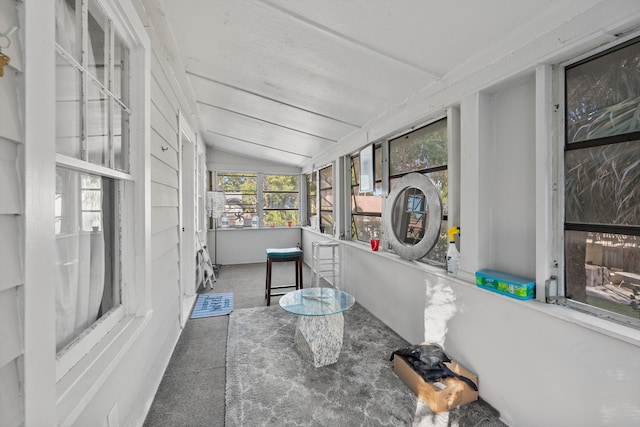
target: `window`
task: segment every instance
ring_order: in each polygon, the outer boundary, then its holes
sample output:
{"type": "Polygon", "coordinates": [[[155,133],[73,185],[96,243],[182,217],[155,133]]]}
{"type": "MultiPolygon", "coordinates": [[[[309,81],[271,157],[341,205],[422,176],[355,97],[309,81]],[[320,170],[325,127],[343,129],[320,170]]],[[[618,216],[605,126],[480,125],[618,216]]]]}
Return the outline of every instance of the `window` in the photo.
{"type": "Polygon", "coordinates": [[[123,219],[123,212],[134,200],[130,197],[125,197],[125,193],[133,194],[135,179],[129,172],[130,125],[129,120],[133,113],[129,98],[130,63],[129,49],[113,23],[94,0],[66,0],[58,3],[56,11],[56,156],[55,235],[58,273],[56,279],[56,344],[58,353],[89,330],[94,323],[108,318],[117,319],[123,317],[122,302],[123,269],[128,265],[122,254],[127,235],[132,233],[131,224],[123,219]]]}
{"type": "Polygon", "coordinates": [[[311,173],[306,175],[307,183],[307,225],[316,228],[317,218],[317,182],[318,172],[314,171],[311,173]]]}
{"type": "Polygon", "coordinates": [[[225,193],[226,202],[224,214],[228,219],[230,227],[239,227],[250,226],[252,217],[257,214],[257,197],[258,193],[257,184],[258,182],[256,173],[219,172],[217,175],[217,188],[225,193]]]}
{"type": "Polygon", "coordinates": [[[298,175],[282,175],[255,173],[225,172],[216,172],[216,189],[225,192],[226,203],[224,214],[228,219],[230,227],[252,227],[252,218],[256,215],[263,218],[261,226],[286,226],[299,224],[299,204],[300,192],[298,175]]]}
{"type": "Polygon", "coordinates": [[[333,206],[333,166],[328,166],[319,170],[320,212],[320,221],[319,225],[321,233],[333,234],[334,219],[333,206]]]}
{"type": "Polygon", "coordinates": [[[640,186],[640,128],[637,112],[640,108],[640,39],[636,39],[566,67],[565,72],[565,98],[564,193],[564,228],[565,296],[570,304],[574,303],[592,312],[619,319],[639,325],[640,309],[638,302],[640,298],[640,186]]]}
{"type": "Polygon", "coordinates": [[[382,144],[375,146],[373,159],[374,169],[374,191],[370,193],[360,193],[360,155],[355,155],[351,157],[351,229],[352,239],[368,242],[370,239],[381,238],[382,232],[382,144]]]}
{"type": "MultiPolygon", "coordinates": [[[[351,217],[352,239],[363,241],[382,236],[382,194],[384,189],[393,189],[395,184],[404,176],[410,173],[420,173],[430,178],[437,188],[441,199],[443,212],[439,239],[435,246],[422,260],[441,267],[445,265],[447,246],[447,216],[448,182],[447,176],[448,152],[447,119],[444,118],[395,138],[376,144],[374,151],[374,175],[375,187],[372,193],[359,193],[360,165],[359,153],[351,156],[351,217]],[[383,170],[383,165],[388,165],[388,180],[385,176],[387,171],[383,170]],[[388,145],[388,156],[385,152],[388,145]]],[[[418,192],[406,191],[402,203],[404,215],[396,215],[398,219],[394,227],[397,236],[404,244],[411,245],[421,240],[424,236],[427,218],[424,214],[428,207],[424,198],[418,192]]]]}
{"type": "Polygon", "coordinates": [[[299,177],[296,175],[264,175],[263,180],[263,208],[264,224],[274,224],[274,226],[282,226],[292,224],[298,224],[299,194],[299,177]]]}

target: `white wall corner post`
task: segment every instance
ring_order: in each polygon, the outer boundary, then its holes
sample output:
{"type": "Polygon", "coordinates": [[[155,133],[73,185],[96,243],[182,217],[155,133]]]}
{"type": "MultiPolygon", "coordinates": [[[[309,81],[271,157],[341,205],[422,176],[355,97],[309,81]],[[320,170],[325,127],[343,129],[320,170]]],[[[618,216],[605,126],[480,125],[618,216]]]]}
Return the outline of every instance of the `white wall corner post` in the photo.
{"type": "Polygon", "coordinates": [[[23,25],[25,70],[24,81],[24,128],[25,136],[24,177],[25,197],[24,300],[24,426],[56,426],[56,342],[55,289],[50,280],[56,275],[54,262],[56,255],[53,237],[54,220],[55,168],[55,85],[51,83],[55,72],[55,2],[39,2],[29,1],[24,3],[23,25]]]}
{"type": "Polygon", "coordinates": [[[553,191],[552,164],[551,160],[553,151],[552,128],[553,95],[552,86],[553,73],[551,65],[541,65],[536,68],[535,111],[535,137],[536,141],[535,160],[535,198],[536,210],[535,214],[536,222],[536,240],[535,244],[536,260],[535,264],[536,274],[536,299],[544,302],[546,298],[545,281],[551,277],[554,262],[552,247],[552,228],[553,220],[551,216],[552,197],[553,191]]]}

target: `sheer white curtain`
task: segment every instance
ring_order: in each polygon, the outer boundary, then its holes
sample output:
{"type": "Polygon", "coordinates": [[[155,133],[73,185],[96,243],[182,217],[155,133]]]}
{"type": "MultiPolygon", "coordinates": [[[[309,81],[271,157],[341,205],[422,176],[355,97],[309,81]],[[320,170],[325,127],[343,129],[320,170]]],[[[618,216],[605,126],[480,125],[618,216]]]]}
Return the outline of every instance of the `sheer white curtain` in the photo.
{"type": "MultiPolygon", "coordinates": [[[[105,287],[105,243],[103,205],[104,194],[101,177],[58,167],[56,175],[56,218],[57,274],[55,278],[56,294],[56,346],[59,351],[96,321],[99,315],[105,287]]],[[[59,58],[56,71],[57,125],[57,137],[56,152],[80,159],[80,141],[82,117],[80,82],[80,73],[67,61],[59,58]]],[[[56,43],[78,62],[82,63],[78,33],[80,8],[76,9],[76,0],[56,0],[56,43]]],[[[86,54],[88,63],[94,63],[94,52],[90,48],[86,54]]]]}
{"type": "Polygon", "coordinates": [[[83,217],[87,212],[82,209],[87,206],[87,198],[93,199],[89,203],[102,203],[102,192],[98,192],[98,201],[95,194],[88,196],[82,186],[82,176],[80,172],[58,168],[56,188],[56,236],[58,273],[56,279],[56,341],[58,351],[90,326],[98,317],[104,291],[105,277],[105,243],[102,220],[102,215],[92,215],[89,221],[83,217]]]}

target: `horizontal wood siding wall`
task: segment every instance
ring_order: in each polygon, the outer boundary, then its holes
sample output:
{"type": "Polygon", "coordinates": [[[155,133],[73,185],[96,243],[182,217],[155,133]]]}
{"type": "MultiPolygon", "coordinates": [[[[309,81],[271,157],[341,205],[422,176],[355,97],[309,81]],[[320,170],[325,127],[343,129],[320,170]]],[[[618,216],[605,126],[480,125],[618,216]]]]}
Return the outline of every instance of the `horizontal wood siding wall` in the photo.
{"type": "Polygon", "coordinates": [[[179,329],[179,172],[178,125],[177,112],[179,103],[171,89],[171,85],[164,73],[165,69],[158,58],[158,51],[154,50],[152,57],[151,105],[151,187],[152,275],[151,279],[153,284],[152,304],[155,312],[162,313],[164,325],[175,332],[166,337],[158,337],[159,340],[167,340],[165,345],[173,345],[179,329]]]}
{"type": "MultiPolygon", "coordinates": [[[[4,70],[4,76],[0,78],[0,272],[0,427],[16,427],[24,424],[24,415],[22,361],[24,344],[23,339],[24,314],[22,293],[24,284],[23,264],[21,252],[24,245],[22,234],[23,209],[22,204],[23,196],[19,167],[23,141],[20,118],[20,108],[24,103],[22,98],[22,73],[12,66],[6,66],[4,70]]],[[[2,1],[0,5],[0,22],[3,28],[11,28],[18,25],[18,17],[14,1],[2,1]]],[[[12,36],[15,49],[19,44],[19,40],[12,36]]],[[[20,64],[14,60],[14,65],[20,64]]],[[[12,51],[11,55],[16,56],[12,51]]]]}

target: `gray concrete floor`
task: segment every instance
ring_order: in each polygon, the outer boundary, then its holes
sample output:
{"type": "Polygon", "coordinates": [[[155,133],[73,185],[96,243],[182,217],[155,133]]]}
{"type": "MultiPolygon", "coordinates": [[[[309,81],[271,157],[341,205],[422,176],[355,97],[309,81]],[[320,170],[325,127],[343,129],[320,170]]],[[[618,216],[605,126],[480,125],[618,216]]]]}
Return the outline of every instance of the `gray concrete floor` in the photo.
{"type": "MultiPolygon", "coordinates": [[[[225,425],[226,350],[229,315],[196,319],[189,319],[180,337],[145,421],[143,427],[216,427],[225,425]]],[[[208,288],[200,292],[234,292],[234,309],[266,306],[264,290],[266,263],[222,266],[212,290],[208,288]]],[[[292,262],[273,264],[272,284],[283,284],[295,282],[294,267],[292,262]]],[[[304,265],[303,274],[303,282],[305,286],[312,286],[311,271],[308,266],[304,265]]],[[[271,304],[278,304],[278,297],[272,297],[271,304]]]]}

